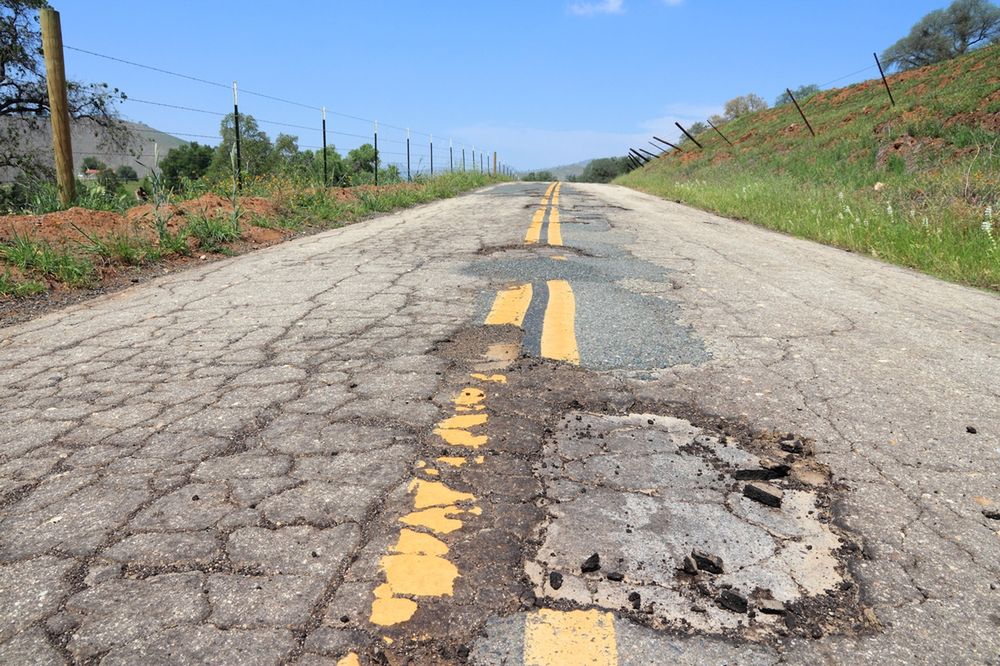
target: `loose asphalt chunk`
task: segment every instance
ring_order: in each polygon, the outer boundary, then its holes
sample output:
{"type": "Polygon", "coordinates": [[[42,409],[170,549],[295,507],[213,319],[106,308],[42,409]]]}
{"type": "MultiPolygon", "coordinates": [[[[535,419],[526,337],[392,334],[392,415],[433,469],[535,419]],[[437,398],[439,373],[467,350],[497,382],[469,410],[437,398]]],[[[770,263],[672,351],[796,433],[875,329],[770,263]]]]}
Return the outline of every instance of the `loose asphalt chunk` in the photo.
{"type": "Polygon", "coordinates": [[[580,568],[583,574],[600,570],[601,567],[599,554],[594,553],[584,561],[580,568]]]}
{"type": "Polygon", "coordinates": [[[772,599],[761,599],[756,602],[756,609],[762,613],[776,615],[785,613],[785,607],[782,602],[772,599]]]}
{"type": "Polygon", "coordinates": [[[718,601],[721,606],[731,611],[738,613],[746,613],[748,610],[748,601],[746,597],[737,591],[730,589],[724,589],[719,593],[718,601]]]}
{"type": "Polygon", "coordinates": [[[549,577],[549,583],[550,587],[554,590],[560,589],[563,583],[563,576],[558,572],[550,572],[549,577]]]}
{"type": "Polygon", "coordinates": [[[699,570],[714,574],[722,574],[724,570],[722,558],[703,551],[694,550],[690,556],[693,560],[699,570]]]}
{"type": "Polygon", "coordinates": [[[758,481],[765,481],[784,477],[788,475],[790,471],[789,465],[773,461],[761,460],[760,467],[756,468],[739,469],[733,473],[733,477],[738,480],[758,481]]]}
{"type": "Polygon", "coordinates": [[[744,496],[768,506],[777,508],[781,506],[783,496],[783,492],[778,488],[770,484],[759,482],[747,483],[743,491],[744,496]]]}

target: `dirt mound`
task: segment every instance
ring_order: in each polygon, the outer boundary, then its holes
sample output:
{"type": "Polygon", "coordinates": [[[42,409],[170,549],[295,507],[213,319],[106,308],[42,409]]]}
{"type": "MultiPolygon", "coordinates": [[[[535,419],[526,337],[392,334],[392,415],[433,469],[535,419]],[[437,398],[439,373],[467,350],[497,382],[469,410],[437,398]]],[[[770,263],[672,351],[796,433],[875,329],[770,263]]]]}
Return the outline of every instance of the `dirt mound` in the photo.
{"type": "Polygon", "coordinates": [[[8,240],[16,236],[26,236],[55,243],[69,239],[84,240],[85,234],[95,234],[103,236],[122,229],[128,225],[126,219],[118,213],[107,211],[98,211],[76,207],[65,210],[41,215],[0,216],[0,239],[8,240]]]}
{"type": "MultiPolygon", "coordinates": [[[[129,209],[125,214],[108,211],[98,211],[76,207],[61,211],[40,215],[22,215],[0,216],[0,240],[9,240],[16,236],[24,236],[58,245],[87,240],[87,236],[105,237],[121,233],[137,234],[155,240],[156,211],[151,203],[129,209]]],[[[229,218],[234,210],[230,200],[215,194],[207,194],[195,199],[160,207],[159,212],[172,232],[176,232],[194,217],[217,218],[229,218]]],[[[253,226],[254,220],[278,218],[283,214],[282,209],[267,199],[256,197],[241,197],[238,201],[244,239],[254,243],[270,243],[282,239],[286,233],[278,230],[253,226]]]]}
{"type": "Polygon", "coordinates": [[[897,156],[903,159],[908,171],[912,171],[916,168],[918,157],[940,150],[945,142],[940,139],[918,139],[910,135],[904,135],[881,147],[877,152],[876,163],[878,168],[886,168],[892,156],[897,156]]]}
{"type": "MultiPolygon", "coordinates": [[[[168,218],[197,216],[209,218],[229,218],[233,212],[232,201],[211,192],[194,199],[160,207],[160,214],[168,218]]],[[[269,218],[279,216],[282,210],[267,199],[256,197],[239,197],[240,221],[249,221],[254,218],[269,218]]],[[[126,215],[130,221],[139,223],[152,222],[156,219],[152,203],[130,209],[126,215]]]]}

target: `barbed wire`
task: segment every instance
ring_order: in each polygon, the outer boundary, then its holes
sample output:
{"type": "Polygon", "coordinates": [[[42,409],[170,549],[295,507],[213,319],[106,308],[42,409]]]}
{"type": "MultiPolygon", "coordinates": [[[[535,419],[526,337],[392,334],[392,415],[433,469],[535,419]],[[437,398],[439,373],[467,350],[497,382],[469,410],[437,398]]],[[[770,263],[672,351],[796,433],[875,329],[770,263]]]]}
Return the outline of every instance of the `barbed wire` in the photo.
{"type": "MultiPolygon", "coordinates": [[[[64,45],[65,49],[159,73],[223,89],[231,89],[231,85],[162,68],[70,45],[64,45]]],[[[326,112],[331,115],[373,124],[377,122],[381,126],[423,136],[432,137],[433,133],[426,132],[335,110],[327,108],[326,112]]],[[[325,108],[250,89],[239,88],[240,93],[315,111],[321,111],[325,108]]],[[[150,104],[224,116],[228,114],[204,110],[198,110],[162,103],[139,100],[126,97],[126,101],[132,100],[150,104]]]]}

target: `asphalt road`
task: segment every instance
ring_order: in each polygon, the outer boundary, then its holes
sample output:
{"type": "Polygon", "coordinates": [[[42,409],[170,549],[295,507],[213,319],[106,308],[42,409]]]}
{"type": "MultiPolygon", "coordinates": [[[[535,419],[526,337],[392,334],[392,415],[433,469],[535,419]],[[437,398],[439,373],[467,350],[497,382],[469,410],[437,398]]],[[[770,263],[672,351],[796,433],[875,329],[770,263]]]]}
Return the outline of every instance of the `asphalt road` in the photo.
{"type": "Polygon", "coordinates": [[[1000,664],[1000,299],[827,247],[803,242],[612,186],[528,183],[499,186],[196,268],[0,331],[0,663],[215,664],[673,664],[740,663],[1000,664]]]}

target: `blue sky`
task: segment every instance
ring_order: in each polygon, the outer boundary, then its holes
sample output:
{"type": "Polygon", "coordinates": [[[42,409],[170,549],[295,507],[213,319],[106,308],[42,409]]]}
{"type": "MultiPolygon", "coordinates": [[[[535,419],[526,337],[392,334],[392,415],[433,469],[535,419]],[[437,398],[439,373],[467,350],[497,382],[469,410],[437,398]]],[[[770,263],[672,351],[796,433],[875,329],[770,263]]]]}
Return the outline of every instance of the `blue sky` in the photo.
{"type": "MultiPolygon", "coordinates": [[[[389,162],[402,160],[405,132],[386,125],[413,128],[413,164],[427,168],[427,133],[435,134],[435,168],[445,167],[449,136],[459,148],[497,150],[504,162],[525,169],[563,164],[602,155],[623,154],[629,145],[644,145],[650,135],[675,136],[674,120],[686,123],[707,117],[733,96],[755,91],[771,102],[785,87],[811,83],[839,86],[877,75],[871,56],[902,36],[927,12],[947,4],[944,0],[888,0],[786,1],[712,0],[357,1],[351,0],[252,2],[226,0],[150,2],[52,0],[61,14],[65,44],[219,82],[303,103],[313,109],[242,94],[240,109],[260,119],[316,128],[309,130],[260,123],[272,138],[280,131],[298,135],[303,146],[319,145],[320,106],[328,107],[329,141],[344,151],[359,144],[371,131],[371,123],[331,114],[337,112],[380,121],[380,146],[389,162]]],[[[67,50],[67,73],[81,80],[102,81],[121,88],[132,98],[224,113],[232,108],[230,91],[67,50]]],[[[219,117],[129,101],[121,107],[124,115],[167,132],[217,136],[219,117]]]]}

